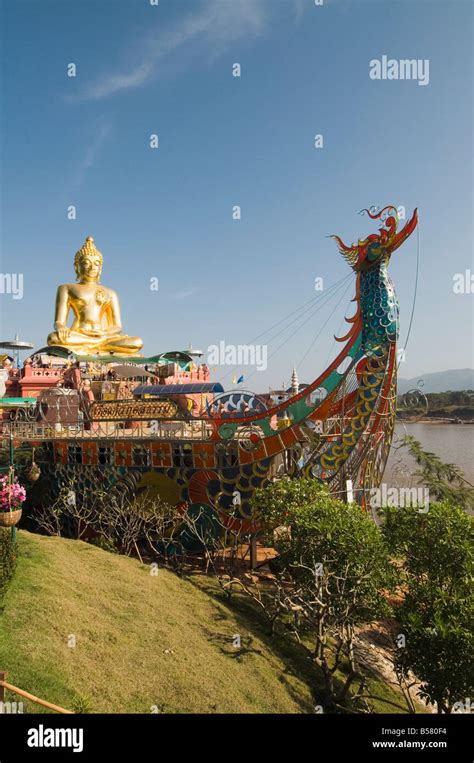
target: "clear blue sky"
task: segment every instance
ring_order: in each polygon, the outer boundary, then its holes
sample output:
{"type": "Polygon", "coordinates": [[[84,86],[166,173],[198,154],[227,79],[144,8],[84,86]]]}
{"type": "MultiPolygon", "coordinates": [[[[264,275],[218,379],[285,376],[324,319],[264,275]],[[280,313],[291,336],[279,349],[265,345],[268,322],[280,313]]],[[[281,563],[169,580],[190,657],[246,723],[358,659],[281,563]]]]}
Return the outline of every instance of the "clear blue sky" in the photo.
{"type": "MultiPolygon", "coordinates": [[[[349,243],[374,231],[373,223],[356,213],[365,206],[392,203],[420,209],[420,281],[412,330],[401,377],[472,365],[472,294],[453,294],[453,274],[472,268],[472,4],[469,0],[376,2],[327,0],[318,8],[312,0],[163,0],[155,7],[144,0],[4,0],[2,4],[2,126],[1,273],[24,273],[24,299],[0,294],[2,339],[15,334],[42,347],[52,326],[56,285],[74,280],[73,256],[90,234],[105,257],[102,281],[120,294],[125,332],[144,337],[146,355],[194,344],[203,349],[220,341],[242,345],[314,296],[314,279],[322,275],[326,288],[350,272],[328,235],[336,232],[349,243]],[[421,87],[416,81],[374,81],[369,78],[369,61],[382,57],[430,59],[429,84],[421,87]],[[313,148],[314,134],[324,135],[324,149],[313,148]],[[148,147],[151,133],[159,134],[159,150],[148,147]],[[67,206],[77,206],[77,220],[67,220],[67,206]],[[242,207],[242,220],[232,220],[232,206],[242,207]],[[77,77],[67,78],[67,64],[77,65],[77,77]],[[231,76],[234,62],[241,63],[242,77],[231,76]],[[149,290],[151,277],[159,278],[159,292],[149,290]]],[[[314,379],[336,352],[332,338],[354,293],[351,285],[330,319],[340,293],[269,360],[268,371],[254,373],[248,384],[259,392],[288,381],[294,363],[303,381],[314,379]],[[326,319],[322,335],[301,365],[301,359],[326,319]]],[[[413,302],[417,243],[415,236],[392,257],[391,270],[401,305],[401,340],[406,336],[413,302]]],[[[284,337],[269,345],[270,355],[284,337]]]]}

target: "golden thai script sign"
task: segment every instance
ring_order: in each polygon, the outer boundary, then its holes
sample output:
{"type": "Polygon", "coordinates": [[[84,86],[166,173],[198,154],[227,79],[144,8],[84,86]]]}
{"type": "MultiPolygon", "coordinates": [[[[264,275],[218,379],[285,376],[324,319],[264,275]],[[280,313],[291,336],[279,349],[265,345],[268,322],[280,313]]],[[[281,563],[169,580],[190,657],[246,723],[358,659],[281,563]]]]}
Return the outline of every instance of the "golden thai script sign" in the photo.
{"type": "Polygon", "coordinates": [[[92,420],[97,421],[140,420],[173,419],[177,412],[177,406],[174,402],[166,400],[141,400],[139,401],[95,401],[91,404],[90,413],[92,420]]]}

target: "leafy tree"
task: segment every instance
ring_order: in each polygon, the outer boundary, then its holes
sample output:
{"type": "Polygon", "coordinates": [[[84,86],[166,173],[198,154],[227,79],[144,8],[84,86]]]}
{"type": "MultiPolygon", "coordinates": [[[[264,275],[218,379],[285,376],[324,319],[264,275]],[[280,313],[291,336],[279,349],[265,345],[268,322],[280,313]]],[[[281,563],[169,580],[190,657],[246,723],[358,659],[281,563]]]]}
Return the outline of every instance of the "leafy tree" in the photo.
{"type": "Polygon", "coordinates": [[[462,703],[465,699],[473,696],[474,680],[474,638],[473,634],[474,616],[472,597],[446,596],[427,602],[424,598],[425,590],[415,587],[406,597],[399,610],[398,615],[405,639],[405,647],[397,649],[396,660],[396,671],[407,679],[410,672],[414,673],[422,683],[419,694],[427,704],[436,705],[439,713],[450,713],[456,703],[462,703]]]}
{"type": "Polygon", "coordinates": [[[415,508],[388,508],[383,532],[391,551],[403,560],[403,584],[404,598],[397,608],[396,613],[404,637],[397,652],[395,666],[400,675],[407,678],[412,671],[421,682],[420,694],[428,704],[436,705],[439,713],[451,712],[454,704],[471,696],[474,689],[474,600],[472,595],[473,555],[473,520],[462,508],[447,501],[431,504],[428,513],[421,513],[415,508]]]}
{"type": "Polygon", "coordinates": [[[258,491],[255,500],[268,532],[278,528],[274,534],[274,546],[279,553],[278,564],[278,578],[286,583],[286,606],[295,613],[293,630],[315,665],[321,669],[325,683],[327,706],[341,705],[347,700],[354,681],[359,680],[358,696],[367,682],[355,656],[354,645],[355,627],[388,616],[391,612],[385,593],[394,587],[396,576],[380,531],[367,515],[356,504],[346,504],[334,498],[327,489],[314,480],[297,480],[285,480],[258,491]],[[342,668],[347,671],[347,677],[341,688],[336,683],[336,672],[342,668]]]}
{"type": "Polygon", "coordinates": [[[272,532],[275,527],[283,524],[297,515],[299,510],[303,510],[306,505],[315,503],[322,500],[326,500],[330,497],[328,491],[321,483],[314,479],[300,478],[302,479],[282,479],[256,491],[253,500],[253,510],[262,516],[265,530],[272,532]]]}
{"type": "Polygon", "coordinates": [[[393,554],[404,559],[404,576],[407,581],[451,595],[456,592],[468,593],[471,587],[473,567],[473,519],[460,508],[447,501],[430,504],[429,511],[425,513],[414,507],[399,508],[390,506],[384,509],[385,518],[383,533],[393,554]]]}

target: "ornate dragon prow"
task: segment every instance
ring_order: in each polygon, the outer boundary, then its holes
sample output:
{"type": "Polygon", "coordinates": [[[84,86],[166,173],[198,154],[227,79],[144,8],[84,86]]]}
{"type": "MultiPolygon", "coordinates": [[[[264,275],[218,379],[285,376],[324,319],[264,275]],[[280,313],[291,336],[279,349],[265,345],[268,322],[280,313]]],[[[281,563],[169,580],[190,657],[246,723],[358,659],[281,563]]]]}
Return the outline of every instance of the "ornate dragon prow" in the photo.
{"type": "Polygon", "coordinates": [[[355,485],[366,490],[368,482],[376,482],[381,479],[392,436],[396,404],[396,344],[398,336],[398,303],[387,268],[391,255],[413,233],[418,221],[417,208],[404,227],[398,232],[398,212],[394,206],[390,205],[375,213],[365,210],[371,219],[379,219],[384,223],[377,233],[348,247],[338,236],[333,236],[340,251],[357,274],[356,299],[358,308],[356,314],[346,321],[352,324],[351,329],[340,341],[353,337],[356,331],[360,336],[360,354],[355,373],[347,390],[348,378],[338,392],[337,408],[333,408],[332,414],[343,412],[341,423],[314,458],[310,473],[344,490],[344,479],[350,477],[355,485]],[[377,459],[377,468],[368,466],[377,459]]]}
{"type": "Polygon", "coordinates": [[[335,235],[331,236],[336,242],[340,252],[355,272],[361,272],[368,269],[384,258],[389,258],[394,251],[401,246],[416,228],[418,220],[418,210],[415,209],[411,218],[401,230],[397,232],[398,222],[398,212],[396,207],[388,205],[374,215],[368,208],[360,211],[366,212],[371,219],[379,219],[384,223],[377,234],[371,234],[367,238],[349,246],[345,245],[339,236],[335,235]]]}

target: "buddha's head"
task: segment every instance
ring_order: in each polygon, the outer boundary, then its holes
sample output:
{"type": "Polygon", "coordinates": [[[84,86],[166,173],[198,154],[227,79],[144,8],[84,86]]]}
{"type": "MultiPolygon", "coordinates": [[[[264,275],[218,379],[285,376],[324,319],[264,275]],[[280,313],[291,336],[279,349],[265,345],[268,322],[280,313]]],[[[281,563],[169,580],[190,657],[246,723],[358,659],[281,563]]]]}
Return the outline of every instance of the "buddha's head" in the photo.
{"type": "Polygon", "coordinates": [[[75,254],[74,265],[77,281],[82,282],[99,282],[103,263],[103,257],[100,251],[96,247],[92,237],[88,237],[80,250],[75,254]]]}

